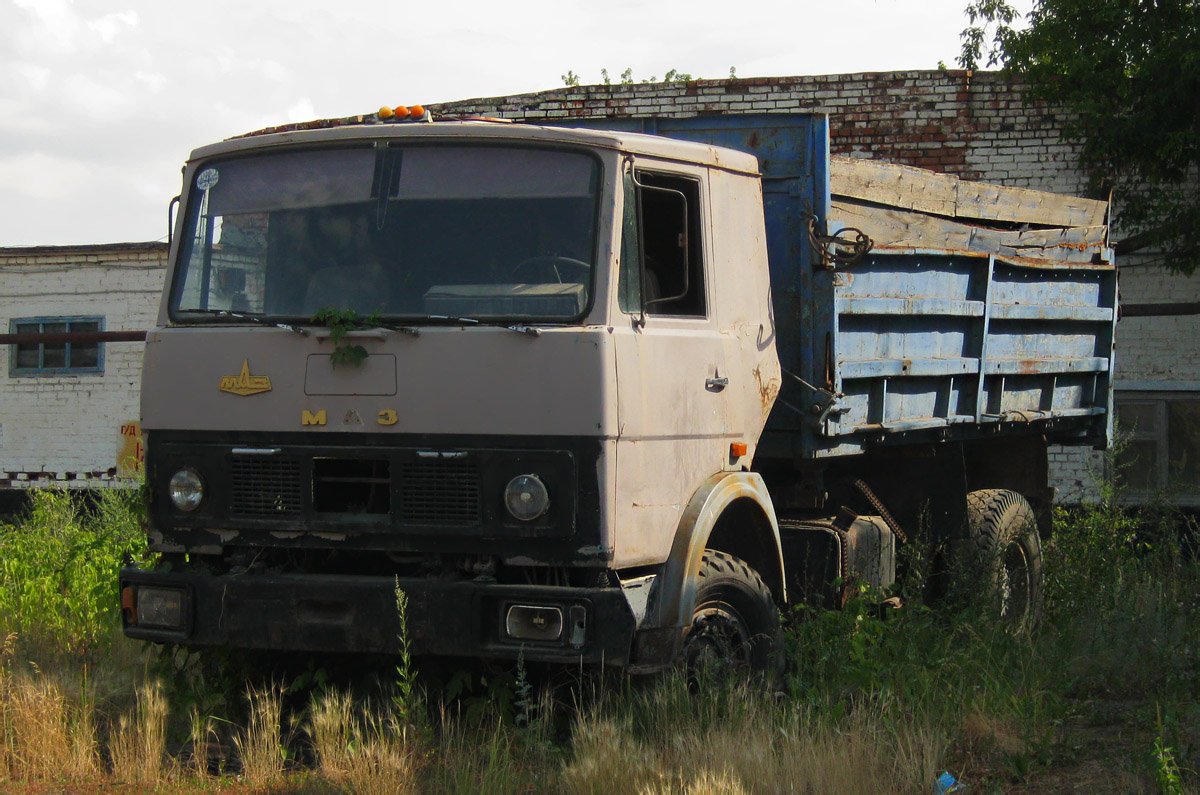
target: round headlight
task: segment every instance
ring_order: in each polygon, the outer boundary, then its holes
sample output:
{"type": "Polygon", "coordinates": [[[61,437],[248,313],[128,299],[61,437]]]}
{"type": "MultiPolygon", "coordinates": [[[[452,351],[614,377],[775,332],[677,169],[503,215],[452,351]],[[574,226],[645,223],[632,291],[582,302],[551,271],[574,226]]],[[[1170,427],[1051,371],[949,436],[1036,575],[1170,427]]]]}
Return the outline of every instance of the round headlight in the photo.
{"type": "Polygon", "coordinates": [[[505,505],[512,516],[521,521],[531,521],[543,515],[549,506],[548,492],[541,480],[535,475],[528,474],[515,477],[508,484],[505,491],[505,505]]]}
{"type": "Polygon", "coordinates": [[[174,473],[169,484],[169,491],[172,502],[180,511],[193,511],[199,507],[203,498],[203,482],[198,472],[188,466],[174,473]]]}

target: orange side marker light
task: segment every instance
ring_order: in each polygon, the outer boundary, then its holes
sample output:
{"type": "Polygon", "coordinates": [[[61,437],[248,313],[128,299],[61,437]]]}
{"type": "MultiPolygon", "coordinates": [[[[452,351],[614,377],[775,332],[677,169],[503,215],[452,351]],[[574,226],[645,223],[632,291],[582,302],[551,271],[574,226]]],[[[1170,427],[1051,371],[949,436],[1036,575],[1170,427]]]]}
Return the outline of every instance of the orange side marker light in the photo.
{"type": "Polygon", "coordinates": [[[132,586],[126,586],[121,591],[121,607],[128,624],[133,625],[137,625],[136,600],[136,589],[132,586]]]}

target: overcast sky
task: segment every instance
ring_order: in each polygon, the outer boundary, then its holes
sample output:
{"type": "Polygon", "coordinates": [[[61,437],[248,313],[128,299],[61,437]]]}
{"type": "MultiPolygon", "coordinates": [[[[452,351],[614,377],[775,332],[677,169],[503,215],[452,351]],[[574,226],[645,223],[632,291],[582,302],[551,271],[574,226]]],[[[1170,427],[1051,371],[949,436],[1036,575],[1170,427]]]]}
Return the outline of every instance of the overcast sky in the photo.
{"type": "Polygon", "coordinates": [[[587,83],[599,82],[602,66],[615,76],[629,66],[637,79],[663,75],[671,67],[704,78],[724,78],[733,65],[739,77],[797,75],[935,68],[939,60],[954,65],[967,0],[609,0],[519,0],[507,3],[358,0],[208,0],[191,3],[155,0],[0,0],[0,246],[123,242],[165,239],[167,203],[180,190],[180,168],[192,148],[273,124],[373,112],[381,105],[414,104],[530,92],[562,86],[560,75],[572,69],[587,83]]]}

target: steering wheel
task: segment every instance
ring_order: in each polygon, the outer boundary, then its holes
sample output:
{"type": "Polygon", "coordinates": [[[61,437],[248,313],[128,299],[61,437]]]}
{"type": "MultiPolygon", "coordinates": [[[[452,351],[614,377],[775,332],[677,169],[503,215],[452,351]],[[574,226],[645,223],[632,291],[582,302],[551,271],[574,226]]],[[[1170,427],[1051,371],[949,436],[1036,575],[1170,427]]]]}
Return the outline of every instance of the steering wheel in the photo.
{"type": "Polygon", "coordinates": [[[513,271],[514,275],[526,268],[547,268],[553,271],[556,281],[561,284],[566,282],[585,283],[591,270],[591,265],[583,261],[564,256],[550,254],[531,257],[524,260],[514,267],[513,271]],[[570,278],[575,275],[579,278],[570,278]],[[563,278],[565,273],[568,278],[563,278]]]}

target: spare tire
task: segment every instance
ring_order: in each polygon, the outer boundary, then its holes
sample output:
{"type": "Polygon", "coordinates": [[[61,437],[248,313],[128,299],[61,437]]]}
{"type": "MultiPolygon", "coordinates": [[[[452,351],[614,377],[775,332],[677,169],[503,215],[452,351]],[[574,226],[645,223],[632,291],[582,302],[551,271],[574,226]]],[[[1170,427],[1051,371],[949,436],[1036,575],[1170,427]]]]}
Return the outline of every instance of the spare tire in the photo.
{"type": "Polygon", "coordinates": [[[975,592],[985,599],[989,610],[994,610],[1003,624],[1014,631],[1030,631],[1040,622],[1044,604],[1044,575],[1040,541],[1033,509],[1022,495],[1009,490],[989,489],[969,493],[967,497],[969,544],[969,568],[977,584],[975,592]]]}

